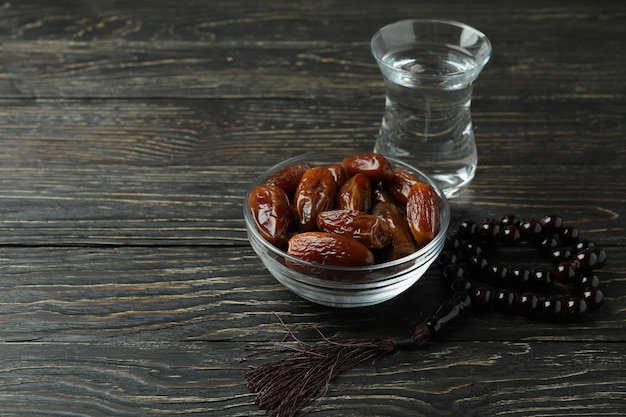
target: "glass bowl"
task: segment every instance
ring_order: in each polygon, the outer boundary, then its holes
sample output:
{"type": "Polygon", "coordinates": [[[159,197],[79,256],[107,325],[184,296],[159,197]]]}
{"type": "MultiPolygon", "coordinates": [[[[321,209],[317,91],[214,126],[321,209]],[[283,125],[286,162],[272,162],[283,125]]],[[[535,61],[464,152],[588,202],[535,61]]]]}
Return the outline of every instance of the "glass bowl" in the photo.
{"type": "Polygon", "coordinates": [[[244,199],[244,215],[248,237],[252,247],[270,273],[285,287],[305,299],[318,304],[340,308],[370,306],[386,301],[405,291],[420,279],[439,255],[443,248],[450,219],[450,208],[447,200],[434,181],[416,168],[398,160],[387,157],[393,167],[403,169],[411,173],[434,189],[439,200],[440,218],[439,232],[430,242],[412,254],[393,261],[361,267],[343,267],[315,264],[299,259],[272,245],[262,237],[256,227],[248,202],[247,196],[254,187],[264,184],[270,176],[288,166],[300,163],[306,163],[312,166],[341,163],[343,156],[309,153],[286,160],[276,165],[264,173],[253,183],[244,199]]]}

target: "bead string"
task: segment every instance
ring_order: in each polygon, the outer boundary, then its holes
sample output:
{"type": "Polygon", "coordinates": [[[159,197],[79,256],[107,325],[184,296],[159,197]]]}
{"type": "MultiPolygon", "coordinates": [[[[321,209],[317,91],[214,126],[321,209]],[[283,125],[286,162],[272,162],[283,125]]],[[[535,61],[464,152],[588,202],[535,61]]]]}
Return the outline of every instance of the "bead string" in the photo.
{"type": "Polygon", "coordinates": [[[514,215],[506,215],[500,221],[488,219],[481,223],[468,220],[461,222],[457,230],[448,234],[444,248],[438,260],[443,276],[448,282],[453,293],[452,297],[441,305],[433,316],[426,319],[423,326],[419,326],[413,339],[429,339],[451,322],[473,307],[485,310],[490,309],[509,314],[519,314],[531,318],[540,318],[553,321],[576,320],[603,304],[604,296],[599,287],[600,281],[593,271],[605,264],[607,257],[606,252],[589,241],[580,238],[578,228],[564,224],[560,216],[551,214],[539,219],[527,218],[521,219],[514,215]],[[491,260],[508,247],[527,247],[536,249],[543,259],[551,262],[551,268],[541,267],[532,269],[524,264],[509,265],[491,260]]]}

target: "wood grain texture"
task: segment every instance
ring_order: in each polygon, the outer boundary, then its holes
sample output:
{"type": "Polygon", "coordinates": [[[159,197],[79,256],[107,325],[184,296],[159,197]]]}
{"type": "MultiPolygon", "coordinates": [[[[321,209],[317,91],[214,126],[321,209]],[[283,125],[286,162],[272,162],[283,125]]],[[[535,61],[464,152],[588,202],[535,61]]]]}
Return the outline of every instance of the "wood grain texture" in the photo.
{"type": "MultiPolygon", "coordinates": [[[[363,100],[195,100],[0,100],[0,131],[4,145],[0,160],[5,168],[47,165],[88,167],[93,164],[106,164],[136,166],[204,166],[225,165],[238,167],[253,165],[268,166],[284,158],[313,150],[333,152],[339,155],[358,150],[371,150],[383,113],[384,100],[382,96],[363,100]]],[[[555,100],[535,101],[528,99],[512,99],[505,102],[478,99],[473,104],[473,122],[479,150],[480,166],[504,165],[521,167],[539,165],[543,168],[618,165],[626,161],[626,151],[620,141],[626,134],[626,106],[623,99],[576,99],[561,103],[555,100]]]]}
{"type": "MultiPolygon", "coordinates": [[[[9,57],[19,55],[12,71],[0,79],[0,89],[4,97],[19,98],[110,98],[126,96],[130,98],[167,98],[171,96],[185,98],[252,98],[265,99],[278,98],[301,99],[348,97],[355,99],[363,99],[383,92],[383,82],[378,69],[368,52],[368,42],[345,45],[327,44],[295,47],[266,45],[242,47],[207,48],[202,44],[172,44],[169,48],[153,50],[152,44],[86,43],[71,43],[56,41],[37,41],[25,58],[21,54],[26,45],[22,41],[0,44],[0,52],[9,57]]],[[[607,68],[585,64],[552,66],[532,61],[521,64],[517,61],[503,62],[494,58],[480,79],[488,79],[493,91],[480,90],[484,81],[477,82],[475,98],[479,99],[488,95],[502,99],[516,97],[541,99],[546,96],[562,99],[579,96],[601,99],[610,99],[620,95],[613,89],[623,82],[607,68]],[[529,72],[528,67],[538,66],[541,70],[529,72]]],[[[526,54],[543,54],[539,45],[529,45],[526,54]]],[[[552,60],[572,61],[569,57],[553,56],[552,60]]],[[[566,48],[565,44],[554,44],[551,48],[566,48]]],[[[502,45],[503,49],[518,47],[515,45],[502,45]]],[[[577,57],[582,51],[573,53],[577,57]]]]}
{"type": "MultiPolygon", "coordinates": [[[[477,342],[460,346],[456,343],[437,343],[426,351],[404,351],[382,359],[375,366],[364,364],[343,374],[333,383],[326,396],[314,409],[314,416],[398,416],[465,415],[564,416],[598,414],[619,415],[623,410],[624,364],[625,344],[599,345],[586,343],[477,342]],[[555,363],[554,357],[568,357],[568,367],[555,363]],[[519,368],[521,363],[524,373],[514,374],[510,370],[519,368]],[[602,381],[589,390],[589,380],[602,381]]],[[[46,344],[47,356],[41,357],[41,343],[0,344],[3,368],[0,378],[0,411],[4,416],[41,415],[72,416],[78,414],[97,416],[117,415],[126,416],[193,415],[220,416],[264,416],[265,412],[257,409],[243,382],[243,375],[248,366],[256,364],[259,359],[240,361],[248,352],[238,344],[229,343],[213,344],[209,350],[204,342],[118,343],[104,342],[96,345],[73,342],[46,344]]]]}
{"type": "Polygon", "coordinates": [[[0,77],[0,89],[4,97],[138,97],[243,97],[274,98],[365,97],[382,90],[382,79],[368,50],[369,39],[378,28],[393,21],[410,16],[442,17],[465,21],[489,33],[496,52],[483,76],[494,89],[489,92],[476,91],[478,98],[487,93],[491,97],[558,97],[563,99],[574,96],[609,98],[620,94],[615,87],[624,83],[620,72],[606,62],[606,56],[624,65],[622,27],[626,19],[626,9],[622,3],[614,1],[596,5],[572,4],[551,7],[536,1],[514,7],[493,7],[488,3],[478,6],[472,3],[471,12],[464,0],[429,6],[400,2],[396,5],[370,3],[366,9],[353,3],[324,5],[301,4],[294,2],[242,2],[246,7],[233,6],[231,2],[186,2],[174,8],[161,4],[102,2],[87,4],[77,1],[42,8],[36,1],[5,7],[0,14],[7,21],[0,48],[10,70],[0,77]]]}
{"type": "MultiPolygon", "coordinates": [[[[0,260],[3,276],[0,286],[0,341],[79,342],[118,341],[189,341],[200,340],[210,342],[233,341],[267,343],[279,341],[285,336],[285,330],[275,315],[279,315],[303,340],[316,341],[320,338],[315,327],[332,339],[384,337],[402,338],[409,335],[448,295],[448,288],[435,267],[410,290],[390,302],[368,308],[346,309],[330,309],[304,301],[277,283],[248,246],[228,247],[122,246],[98,248],[6,247],[0,260]]],[[[600,273],[607,301],[600,311],[590,314],[587,320],[567,325],[498,314],[476,314],[441,338],[464,342],[481,341],[597,341],[626,342],[622,324],[626,319],[626,286],[620,261],[626,255],[623,246],[610,250],[611,260],[600,273]]]]}
{"type": "Polygon", "coordinates": [[[274,281],[248,243],[242,213],[242,201],[250,184],[262,171],[285,158],[313,150],[342,155],[372,148],[384,107],[384,82],[369,51],[369,37],[384,24],[411,16],[453,19],[469,23],[488,34],[495,53],[474,87],[472,114],[479,152],[479,170],[469,190],[451,203],[453,228],[462,218],[498,217],[508,212],[537,217],[555,211],[608,252],[610,261],[599,271],[606,304],[582,321],[566,325],[497,314],[475,314],[455,324],[423,351],[399,351],[373,364],[363,364],[338,377],[311,416],[562,416],[621,415],[626,412],[626,219],[626,94],[625,51],[626,3],[530,0],[507,5],[491,0],[391,1],[148,1],[26,0],[0,3],[0,367],[0,416],[263,416],[244,384],[244,371],[274,357],[267,352],[287,335],[276,315],[300,338],[313,344],[323,334],[331,339],[385,337],[404,338],[448,295],[436,267],[403,295],[375,307],[333,310],[304,301],[274,281]]]}
{"type": "MultiPolygon", "coordinates": [[[[370,150],[380,112],[364,104],[295,101],[222,100],[210,101],[149,101],[95,100],[79,101],[3,101],[0,128],[5,152],[0,155],[0,230],[0,241],[12,244],[44,244],[49,241],[64,244],[240,244],[245,238],[241,207],[245,192],[257,175],[284,158],[312,150],[345,155],[360,150],[370,150]]],[[[536,106],[530,116],[521,111],[504,115],[495,105],[489,111],[485,102],[475,119],[480,161],[477,177],[468,193],[453,203],[453,216],[479,218],[513,212],[536,216],[555,210],[605,244],[623,242],[625,224],[620,212],[624,202],[623,191],[626,182],[621,164],[626,160],[625,148],[620,145],[626,126],[617,106],[614,114],[597,114],[592,110],[570,111],[579,106],[569,103],[551,112],[548,104],[536,106]],[[589,189],[578,189],[591,182],[595,185],[589,189]]],[[[602,101],[582,101],[588,109],[596,109],[602,101]]]]}

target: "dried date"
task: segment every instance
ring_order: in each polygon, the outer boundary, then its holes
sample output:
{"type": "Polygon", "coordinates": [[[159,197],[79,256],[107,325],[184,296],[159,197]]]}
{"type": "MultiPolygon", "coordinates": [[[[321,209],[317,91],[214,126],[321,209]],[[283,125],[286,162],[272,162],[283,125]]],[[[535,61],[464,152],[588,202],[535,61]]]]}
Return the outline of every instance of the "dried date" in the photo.
{"type": "Polygon", "coordinates": [[[368,266],[374,264],[374,255],[369,249],[355,239],[350,237],[324,232],[306,232],[295,235],[289,240],[288,247],[288,254],[305,261],[318,264],[348,267],[363,266],[368,266]]]}
{"type": "Polygon", "coordinates": [[[328,168],[319,166],[309,169],[303,174],[296,190],[294,201],[294,208],[299,224],[300,229],[305,232],[315,230],[318,214],[329,209],[333,208],[336,195],[336,182],[332,174],[328,168]]]}
{"type": "Polygon", "coordinates": [[[319,214],[317,220],[318,228],[322,231],[352,237],[357,240],[370,249],[379,249],[385,247],[389,242],[391,238],[391,232],[388,227],[387,223],[377,216],[353,210],[343,210],[338,210],[325,211],[319,214]]]}
{"type": "Polygon", "coordinates": [[[341,165],[342,164],[329,164],[331,165],[327,165],[327,167],[335,179],[337,186],[337,188],[339,188],[348,180],[348,176],[345,170],[341,165]]]}
{"type": "Polygon", "coordinates": [[[374,205],[381,202],[390,203],[396,204],[396,202],[393,198],[387,191],[382,183],[378,182],[372,185],[372,204],[374,205]]]}
{"type": "Polygon", "coordinates": [[[403,205],[407,203],[410,191],[412,186],[420,182],[413,174],[401,169],[395,168],[392,178],[385,182],[385,188],[395,201],[403,205]]]}
{"type": "Polygon", "coordinates": [[[380,218],[385,221],[391,234],[390,243],[381,253],[383,261],[389,261],[401,258],[415,252],[418,249],[406,219],[395,204],[388,202],[382,202],[375,205],[372,209],[372,214],[380,218]]]}
{"type": "Polygon", "coordinates": [[[345,182],[340,189],[338,196],[338,208],[343,209],[355,210],[365,212],[369,212],[371,207],[371,183],[368,177],[360,173],[357,173],[345,182]]]}
{"type": "Polygon", "coordinates": [[[303,174],[311,167],[307,164],[295,164],[284,168],[272,175],[266,182],[266,184],[276,186],[282,188],[290,199],[292,199],[303,174]]]}
{"type": "Polygon", "coordinates": [[[248,205],[258,230],[262,237],[271,244],[279,248],[284,248],[295,228],[295,223],[293,219],[291,208],[287,196],[282,188],[270,185],[262,185],[254,188],[248,195],[248,205]]]}
{"type": "Polygon", "coordinates": [[[370,152],[364,152],[345,157],[342,161],[342,165],[349,177],[353,176],[358,173],[361,173],[365,175],[373,181],[385,181],[391,179],[393,175],[393,168],[390,162],[381,154],[370,152]]]}
{"type": "Polygon", "coordinates": [[[420,247],[431,241],[436,235],[439,229],[439,202],[435,191],[425,183],[419,182],[411,187],[408,197],[406,208],[407,221],[414,238],[420,247]]]}

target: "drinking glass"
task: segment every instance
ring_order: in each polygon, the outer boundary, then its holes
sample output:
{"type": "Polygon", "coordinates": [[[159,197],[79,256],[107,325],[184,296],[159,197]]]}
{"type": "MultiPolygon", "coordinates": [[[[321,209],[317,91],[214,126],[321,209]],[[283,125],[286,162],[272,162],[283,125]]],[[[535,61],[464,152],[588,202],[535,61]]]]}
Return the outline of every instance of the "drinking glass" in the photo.
{"type": "Polygon", "coordinates": [[[386,93],[385,110],[374,151],[410,163],[429,175],[449,198],[455,197],[466,188],[474,177],[477,165],[477,152],[470,112],[473,84],[491,56],[491,43],[483,33],[463,23],[445,20],[413,19],[398,21],[382,28],[371,38],[371,51],[383,75],[386,93]]]}

